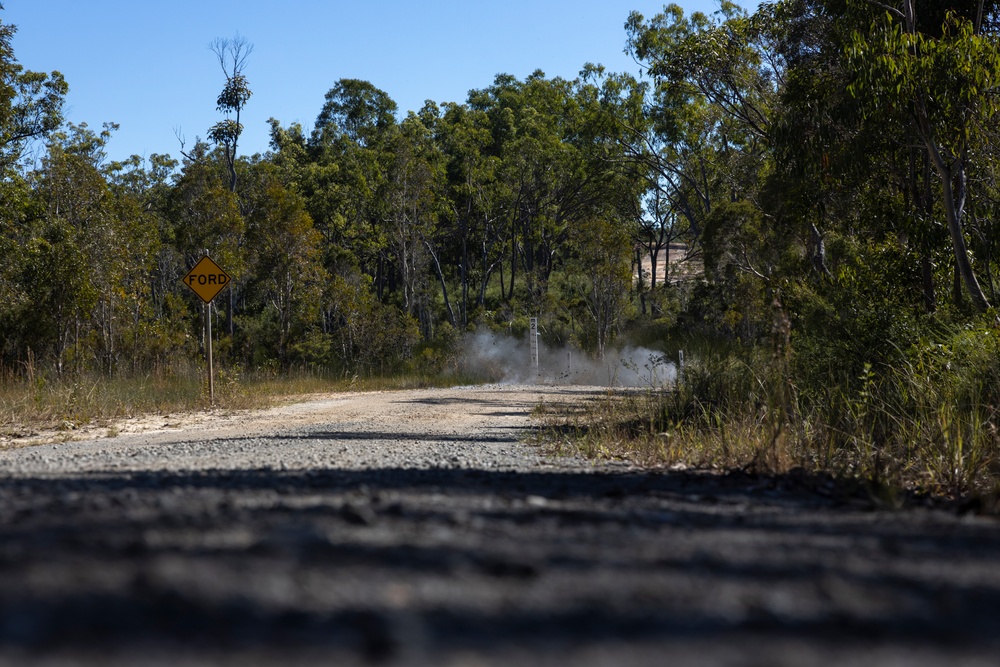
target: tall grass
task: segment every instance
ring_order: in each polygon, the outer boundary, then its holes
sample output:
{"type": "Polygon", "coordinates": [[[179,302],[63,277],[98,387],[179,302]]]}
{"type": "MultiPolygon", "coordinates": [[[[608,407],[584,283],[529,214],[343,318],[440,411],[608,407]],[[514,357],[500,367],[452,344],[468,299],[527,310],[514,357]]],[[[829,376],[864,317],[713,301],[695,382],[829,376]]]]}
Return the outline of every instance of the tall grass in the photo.
{"type": "Polygon", "coordinates": [[[95,375],[60,376],[31,368],[25,373],[16,373],[5,369],[0,376],[0,432],[6,435],[18,435],[39,428],[70,428],[83,424],[151,413],[166,413],[204,408],[208,405],[204,376],[198,374],[196,368],[185,368],[133,377],[111,378],[95,375]]]}
{"type": "Polygon", "coordinates": [[[546,440],[558,451],[580,451],[589,456],[625,458],[642,464],[752,470],[779,473],[796,468],[826,472],[871,482],[876,488],[906,489],[958,497],[1000,490],[1000,334],[991,328],[960,331],[939,343],[920,342],[905,352],[899,365],[881,368],[865,365],[861,375],[850,382],[809,382],[794,365],[788,349],[720,350],[705,352],[690,363],[676,385],[643,392],[617,391],[583,410],[558,412],[549,408],[546,440]]]}

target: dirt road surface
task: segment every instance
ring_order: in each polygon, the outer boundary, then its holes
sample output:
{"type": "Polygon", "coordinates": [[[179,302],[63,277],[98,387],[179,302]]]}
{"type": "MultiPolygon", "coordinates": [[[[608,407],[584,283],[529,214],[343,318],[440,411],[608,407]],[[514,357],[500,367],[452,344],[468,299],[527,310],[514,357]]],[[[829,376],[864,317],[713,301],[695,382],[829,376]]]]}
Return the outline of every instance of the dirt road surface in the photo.
{"type": "Polygon", "coordinates": [[[578,387],[490,386],[329,396],[260,413],[149,419],[117,426],[120,435],[0,451],[0,664],[21,665],[767,665],[1000,665],[1000,524],[994,519],[935,509],[881,510],[821,479],[656,471],[549,456],[525,441],[538,401],[585,401],[600,389],[578,387]]]}

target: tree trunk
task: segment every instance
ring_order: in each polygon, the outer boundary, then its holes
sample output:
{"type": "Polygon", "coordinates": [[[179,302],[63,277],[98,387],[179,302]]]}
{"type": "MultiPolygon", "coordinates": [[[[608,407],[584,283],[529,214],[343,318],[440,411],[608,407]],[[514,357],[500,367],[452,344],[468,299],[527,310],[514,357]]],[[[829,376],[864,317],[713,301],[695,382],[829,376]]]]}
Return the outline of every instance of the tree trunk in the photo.
{"type": "MultiPolygon", "coordinates": [[[[930,158],[928,151],[923,151],[923,163],[919,182],[916,173],[916,149],[911,149],[911,177],[914,189],[914,205],[916,209],[924,219],[928,219],[933,213],[932,174],[930,158]]],[[[933,276],[933,265],[931,259],[930,241],[925,236],[921,244],[921,266],[922,288],[925,308],[928,313],[934,313],[937,309],[937,302],[933,276]]]]}
{"type": "Polygon", "coordinates": [[[461,323],[463,327],[468,327],[468,304],[469,280],[468,276],[469,272],[469,257],[466,227],[463,228],[461,248],[462,257],[461,262],[461,286],[462,290],[461,311],[461,323]]]}
{"type": "Polygon", "coordinates": [[[953,268],[952,294],[953,302],[956,308],[960,310],[964,309],[964,303],[961,273],[956,263],[953,268]]]}
{"type": "MultiPolygon", "coordinates": [[[[962,219],[966,193],[966,181],[965,164],[967,147],[963,146],[957,153],[950,164],[945,160],[930,125],[927,111],[922,98],[918,97],[916,101],[916,120],[929,156],[942,184],[943,202],[949,233],[951,237],[955,259],[955,267],[970,297],[974,308],[979,312],[984,312],[990,308],[990,304],[977,280],[971,264],[965,240],[962,219]]],[[[904,0],[903,7],[905,26],[908,33],[916,34],[915,6],[913,0],[904,0]]]]}
{"type": "Polygon", "coordinates": [[[637,244],[635,252],[635,266],[637,270],[636,274],[638,277],[636,284],[636,290],[639,297],[640,305],[640,312],[644,317],[647,313],[646,296],[644,286],[644,277],[642,257],[642,246],[637,244]]]}
{"type": "Polygon", "coordinates": [[[924,250],[921,254],[921,267],[922,287],[925,309],[927,313],[934,313],[937,308],[935,291],[933,279],[933,267],[931,261],[930,256],[925,244],[924,250]]]}
{"type": "Polygon", "coordinates": [[[443,299],[447,310],[449,321],[453,327],[457,327],[457,323],[448,293],[447,286],[438,256],[428,241],[424,238],[423,242],[434,263],[435,269],[440,281],[443,299]]]}
{"type": "Polygon", "coordinates": [[[963,166],[959,163],[949,166],[945,164],[938,151],[929,146],[932,158],[942,183],[944,209],[954,252],[956,269],[975,309],[979,312],[984,312],[989,309],[990,305],[974,273],[965,240],[962,219],[964,204],[965,175],[963,166]]]}
{"type": "Polygon", "coordinates": [[[517,258],[517,253],[516,234],[511,234],[511,272],[509,284],[509,293],[506,298],[507,303],[513,300],[517,258]]]}
{"type": "MultiPolygon", "coordinates": [[[[813,254],[812,261],[814,270],[822,276],[829,276],[830,273],[826,263],[825,243],[823,235],[818,227],[814,222],[810,221],[810,232],[813,248],[813,254]]],[[[822,218],[822,211],[820,215],[822,218]]]]}

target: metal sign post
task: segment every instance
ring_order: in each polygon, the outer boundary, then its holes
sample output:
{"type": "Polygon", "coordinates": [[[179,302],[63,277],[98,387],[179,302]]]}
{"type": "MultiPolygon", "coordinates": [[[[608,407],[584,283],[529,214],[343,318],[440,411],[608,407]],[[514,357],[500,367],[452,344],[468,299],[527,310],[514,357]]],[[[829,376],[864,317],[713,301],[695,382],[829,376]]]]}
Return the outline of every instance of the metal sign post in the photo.
{"type": "Polygon", "coordinates": [[[210,405],[214,405],[214,377],[212,347],[212,330],[211,307],[211,303],[206,303],[204,306],[206,326],[206,350],[208,374],[208,381],[210,400],[210,405]]]}
{"type": "Polygon", "coordinates": [[[231,282],[230,276],[210,258],[206,248],[204,256],[183,278],[183,282],[201,298],[204,304],[205,326],[205,345],[208,370],[208,384],[210,400],[210,404],[214,406],[214,380],[212,350],[211,301],[231,282]]]}

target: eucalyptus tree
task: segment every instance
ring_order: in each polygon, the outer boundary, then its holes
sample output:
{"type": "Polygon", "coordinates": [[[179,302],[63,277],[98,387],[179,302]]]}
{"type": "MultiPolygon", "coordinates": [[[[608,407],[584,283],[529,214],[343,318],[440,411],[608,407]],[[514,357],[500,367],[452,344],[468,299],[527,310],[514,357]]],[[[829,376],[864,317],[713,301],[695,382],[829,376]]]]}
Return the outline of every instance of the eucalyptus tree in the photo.
{"type": "Polygon", "coordinates": [[[143,298],[132,302],[128,355],[131,359],[134,371],[151,366],[166,366],[175,355],[186,354],[188,309],[184,300],[188,297],[187,289],[180,286],[180,280],[188,268],[176,247],[175,230],[168,216],[174,173],[180,163],[168,155],[155,153],[145,158],[134,155],[122,161],[112,161],[102,170],[116,199],[136,207],[135,215],[142,220],[149,249],[155,255],[147,268],[143,298]]]}
{"type": "Polygon", "coordinates": [[[321,263],[321,237],[306,210],[304,199],[282,180],[280,169],[266,160],[252,164],[245,178],[247,204],[246,231],[247,264],[245,282],[248,305],[244,318],[242,347],[253,362],[275,357],[284,367],[292,360],[292,348],[320,328],[321,296],[327,275],[321,263]]]}
{"type": "Polygon", "coordinates": [[[662,12],[647,21],[639,12],[632,12],[626,24],[629,51],[646,66],[650,75],[689,99],[696,95],[722,110],[726,116],[735,120],[751,139],[765,140],[769,132],[770,112],[776,85],[780,83],[781,63],[773,60],[770,52],[760,41],[765,32],[736,4],[723,0],[714,18],[697,11],[686,17],[682,8],[675,4],[667,5],[662,12]]]}
{"type": "Polygon", "coordinates": [[[994,121],[1000,108],[993,92],[1000,81],[1000,49],[995,34],[987,34],[985,18],[996,13],[995,3],[969,2],[947,8],[918,6],[911,0],[891,4],[852,3],[852,10],[873,16],[870,29],[855,31],[848,49],[849,63],[855,77],[849,90],[869,106],[866,110],[870,118],[882,118],[888,108],[901,111],[908,119],[908,137],[922,145],[938,178],[939,199],[947,224],[956,271],[976,310],[984,312],[991,306],[976,276],[966,238],[965,213],[971,187],[970,174],[975,168],[976,148],[984,139],[984,128],[994,121]]]}
{"type": "MultiPolygon", "coordinates": [[[[682,142],[677,140],[676,132],[668,138],[668,133],[657,121],[657,112],[666,107],[657,104],[654,95],[655,89],[648,82],[639,80],[628,74],[607,74],[603,67],[588,65],[581,74],[584,80],[598,86],[603,122],[597,142],[612,148],[603,159],[612,162],[633,181],[631,187],[616,187],[619,217],[630,219],[634,237],[637,278],[636,286],[643,314],[647,311],[647,292],[657,288],[660,253],[667,255],[665,283],[669,275],[669,245],[684,236],[692,228],[697,229],[703,215],[698,215],[688,199],[685,178],[690,178],[688,169],[680,155],[682,142]],[[645,255],[652,261],[648,286],[643,265],[645,255]]],[[[702,182],[695,178],[695,188],[702,182]]]]}
{"type": "Polygon", "coordinates": [[[536,72],[522,82],[509,75],[498,75],[490,88],[470,92],[469,105],[473,110],[484,113],[489,117],[492,135],[491,152],[499,158],[499,178],[503,181],[507,199],[504,209],[508,217],[506,245],[509,274],[500,273],[501,290],[509,303],[514,297],[515,282],[519,271],[523,269],[529,309],[537,311],[547,273],[551,271],[551,254],[544,249],[565,232],[557,228],[553,208],[553,198],[557,176],[559,152],[563,149],[558,132],[560,117],[559,101],[566,99],[566,82],[561,79],[549,82],[542,72],[536,72]]]}
{"type": "Polygon", "coordinates": [[[153,316],[144,306],[149,294],[149,274],[159,247],[155,221],[143,212],[136,198],[110,187],[102,167],[104,148],[114,126],[107,126],[99,135],[82,126],[69,126],[67,133],[57,133],[39,167],[31,176],[40,210],[26,257],[35,312],[32,316],[36,332],[48,338],[58,370],[71,369],[77,371],[95,366],[108,373],[119,371],[123,357],[133,363],[142,344],[142,325],[153,316]]]}
{"type": "Polygon", "coordinates": [[[413,122],[405,133],[395,118],[397,107],[388,95],[369,82],[353,79],[340,79],[329,91],[309,137],[297,125],[284,128],[272,118],[272,146],[277,149],[275,163],[290,174],[318,231],[322,235],[323,263],[329,278],[322,301],[322,331],[334,341],[334,354],[347,369],[369,371],[396,367],[400,352],[408,352],[412,320],[407,313],[429,312],[426,293],[428,273],[426,246],[419,233],[427,226],[425,164],[432,137],[418,127],[423,122],[413,122]]]}
{"type": "Polygon", "coordinates": [[[768,280],[774,268],[753,234],[730,234],[745,216],[721,210],[720,205],[734,205],[743,200],[759,210],[757,195],[769,164],[773,111],[777,94],[782,84],[783,65],[767,47],[768,29],[733,3],[723,2],[714,17],[696,12],[687,17],[678,5],[667,5],[663,12],[648,19],[634,11],[627,22],[628,50],[645,68],[652,81],[648,94],[646,123],[634,120],[625,132],[625,154],[646,165],[655,221],[658,215],[670,224],[682,215],[694,241],[717,243],[715,248],[704,248],[709,270],[715,258],[749,275],[768,280]]]}
{"type": "Polygon", "coordinates": [[[982,144],[977,148],[977,196],[969,200],[966,210],[966,227],[970,235],[970,247],[983,261],[981,265],[984,273],[984,290],[988,291],[991,303],[998,303],[998,272],[1000,268],[1000,183],[1000,155],[994,148],[1000,144],[1000,128],[995,124],[985,128],[982,144]]]}
{"type": "Polygon", "coordinates": [[[241,122],[241,112],[252,95],[247,78],[244,73],[248,59],[253,50],[253,45],[244,37],[237,35],[232,38],[218,38],[211,43],[209,47],[215,55],[226,79],[223,89],[217,99],[217,110],[224,114],[225,118],[211,127],[208,132],[208,138],[223,149],[223,153],[229,173],[229,188],[231,192],[236,192],[238,178],[236,164],[238,142],[244,128],[241,122]]]}
{"type": "Polygon", "coordinates": [[[425,340],[431,338],[433,327],[428,280],[431,262],[438,277],[449,321],[453,326],[457,324],[447,287],[447,282],[438,245],[440,235],[438,228],[444,211],[445,159],[434,136],[440,110],[431,102],[423,108],[419,114],[411,112],[402,122],[392,145],[394,160],[390,169],[388,194],[390,215],[387,233],[393,259],[400,277],[404,313],[417,316],[425,340]]]}
{"type": "MultiPolygon", "coordinates": [[[[395,115],[397,107],[388,95],[367,81],[341,78],[328,92],[307,144],[309,167],[305,174],[309,211],[328,245],[340,246],[349,250],[347,257],[336,253],[327,259],[344,270],[353,270],[352,265],[371,276],[378,296],[382,299],[395,285],[396,278],[390,259],[385,221],[389,219],[388,201],[389,175],[394,158],[391,144],[398,131],[395,115]]],[[[328,264],[328,269],[335,270],[335,266],[328,264]]]]}
{"type": "Polygon", "coordinates": [[[0,361],[12,365],[23,358],[26,348],[23,321],[23,314],[32,307],[28,286],[23,275],[26,250],[32,237],[30,222],[36,215],[37,202],[33,196],[30,183],[23,175],[13,172],[0,186],[2,193],[0,197],[0,361]]]}
{"type": "Polygon", "coordinates": [[[603,359],[608,347],[622,327],[628,300],[629,287],[632,279],[631,262],[632,231],[628,225],[611,217],[597,216],[580,220],[573,228],[574,244],[576,251],[573,263],[581,276],[587,277],[583,301],[588,315],[593,324],[593,343],[598,357],[603,359]]]}
{"type": "Polygon", "coordinates": [[[396,114],[398,107],[388,94],[367,81],[355,79],[341,79],[326,93],[324,104],[316,120],[314,131],[314,139],[325,134],[342,135],[352,142],[365,147],[374,147],[383,141],[384,137],[396,124],[396,114]]]}
{"type": "Polygon", "coordinates": [[[832,276],[826,253],[826,238],[829,232],[840,233],[845,229],[860,230],[861,221],[856,213],[860,206],[858,198],[868,192],[885,191],[883,177],[871,178],[873,172],[885,173],[876,156],[886,144],[885,136],[861,133],[858,103],[846,92],[850,78],[844,67],[845,27],[852,19],[837,9],[838,0],[787,0],[760,8],[755,18],[758,23],[767,23],[772,37],[771,49],[784,65],[783,85],[775,108],[771,136],[775,164],[764,197],[772,215],[781,220],[786,228],[806,228],[803,243],[808,246],[812,272],[823,280],[832,276]]]}
{"type": "Polygon", "coordinates": [[[236,280],[242,275],[245,262],[245,223],[237,197],[229,188],[228,165],[223,155],[211,150],[208,144],[199,141],[186,156],[165,203],[166,215],[173,225],[169,234],[176,249],[182,257],[185,271],[193,267],[200,259],[206,249],[236,280]]]}
{"type": "Polygon", "coordinates": [[[12,41],[17,29],[14,25],[0,22],[0,168],[8,169],[16,165],[28,143],[36,139],[42,139],[61,125],[63,119],[62,110],[68,86],[61,74],[55,70],[48,74],[24,70],[14,56],[12,41]]]}
{"type": "Polygon", "coordinates": [[[42,141],[62,124],[63,104],[69,88],[60,72],[43,73],[25,70],[15,57],[12,42],[17,30],[16,26],[0,21],[0,338],[3,342],[0,352],[6,359],[17,358],[24,350],[23,341],[16,332],[22,331],[20,320],[22,309],[31,305],[19,276],[24,268],[25,250],[31,236],[26,227],[32,206],[29,186],[18,166],[27,148],[35,141],[42,141]]]}
{"type": "Polygon", "coordinates": [[[489,149],[493,141],[489,115],[485,112],[463,104],[447,103],[438,125],[438,139],[447,158],[448,195],[446,200],[454,223],[461,294],[459,316],[463,327],[470,323],[470,288],[475,290],[475,305],[482,310],[486,304],[486,294],[491,278],[504,259],[502,251],[510,221],[505,208],[508,201],[504,184],[499,178],[500,157],[489,149]]]}
{"type": "Polygon", "coordinates": [[[293,346],[299,358],[322,359],[345,372],[360,373],[387,372],[397,369],[408,357],[419,334],[414,320],[393,304],[381,301],[391,296],[389,286],[394,277],[389,236],[389,190],[392,154],[387,143],[395,129],[394,117],[389,123],[390,114],[381,114],[386,122],[378,132],[378,112],[368,115],[365,122],[359,108],[367,104],[364,100],[381,99],[381,109],[395,108],[389,99],[368,83],[343,80],[330,90],[319,126],[308,137],[297,123],[283,128],[277,120],[271,119],[272,161],[287,189],[300,194],[318,237],[318,243],[322,290],[318,330],[307,332],[293,346]],[[365,146],[358,144],[363,133],[365,146]]]}
{"type": "MultiPolygon", "coordinates": [[[[834,304],[851,302],[861,321],[876,311],[910,310],[920,304],[912,296],[921,294],[923,310],[931,313],[937,308],[936,266],[951,266],[943,249],[948,243],[933,198],[933,171],[925,148],[910,139],[907,118],[898,105],[882,100],[876,119],[871,112],[874,105],[849,92],[855,76],[846,54],[854,33],[869,30],[872,13],[855,9],[843,0],[789,0],[760,8],[758,20],[768,22],[773,38],[772,48],[785,65],[784,82],[775,110],[771,139],[775,162],[761,197],[769,214],[784,228],[806,230],[799,241],[808,248],[810,288],[818,298],[830,301],[832,311],[843,311],[834,304]],[[869,287],[874,283],[886,286],[878,296],[869,287]],[[884,261],[887,251],[895,261],[884,261]]],[[[816,328],[831,329],[828,323],[817,323],[816,328]]]]}
{"type": "Polygon", "coordinates": [[[594,215],[596,211],[621,202],[620,191],[632,187],[621,179],[622,171],[614,158],[619,148],[607,133],[610,125],[597,86],[585,80],[549,79],[539,70],[522,81],[508,75],[498,75],[491,87],[470,92],[469,108],[488,117],[492,140],[486,154],[497,157],[495,174],[504,200],[496,207],[507,216],[507,223],[499,227],[505,230],[509,272],[505,277],[502,264],[500,271],[501,290],[508,304],[514,300],[519,273],[523,275],[524,296],[528,310],[538,312],[547,300],[549,277],[571,251],[566,245],[573,225],[594,215]]]}

